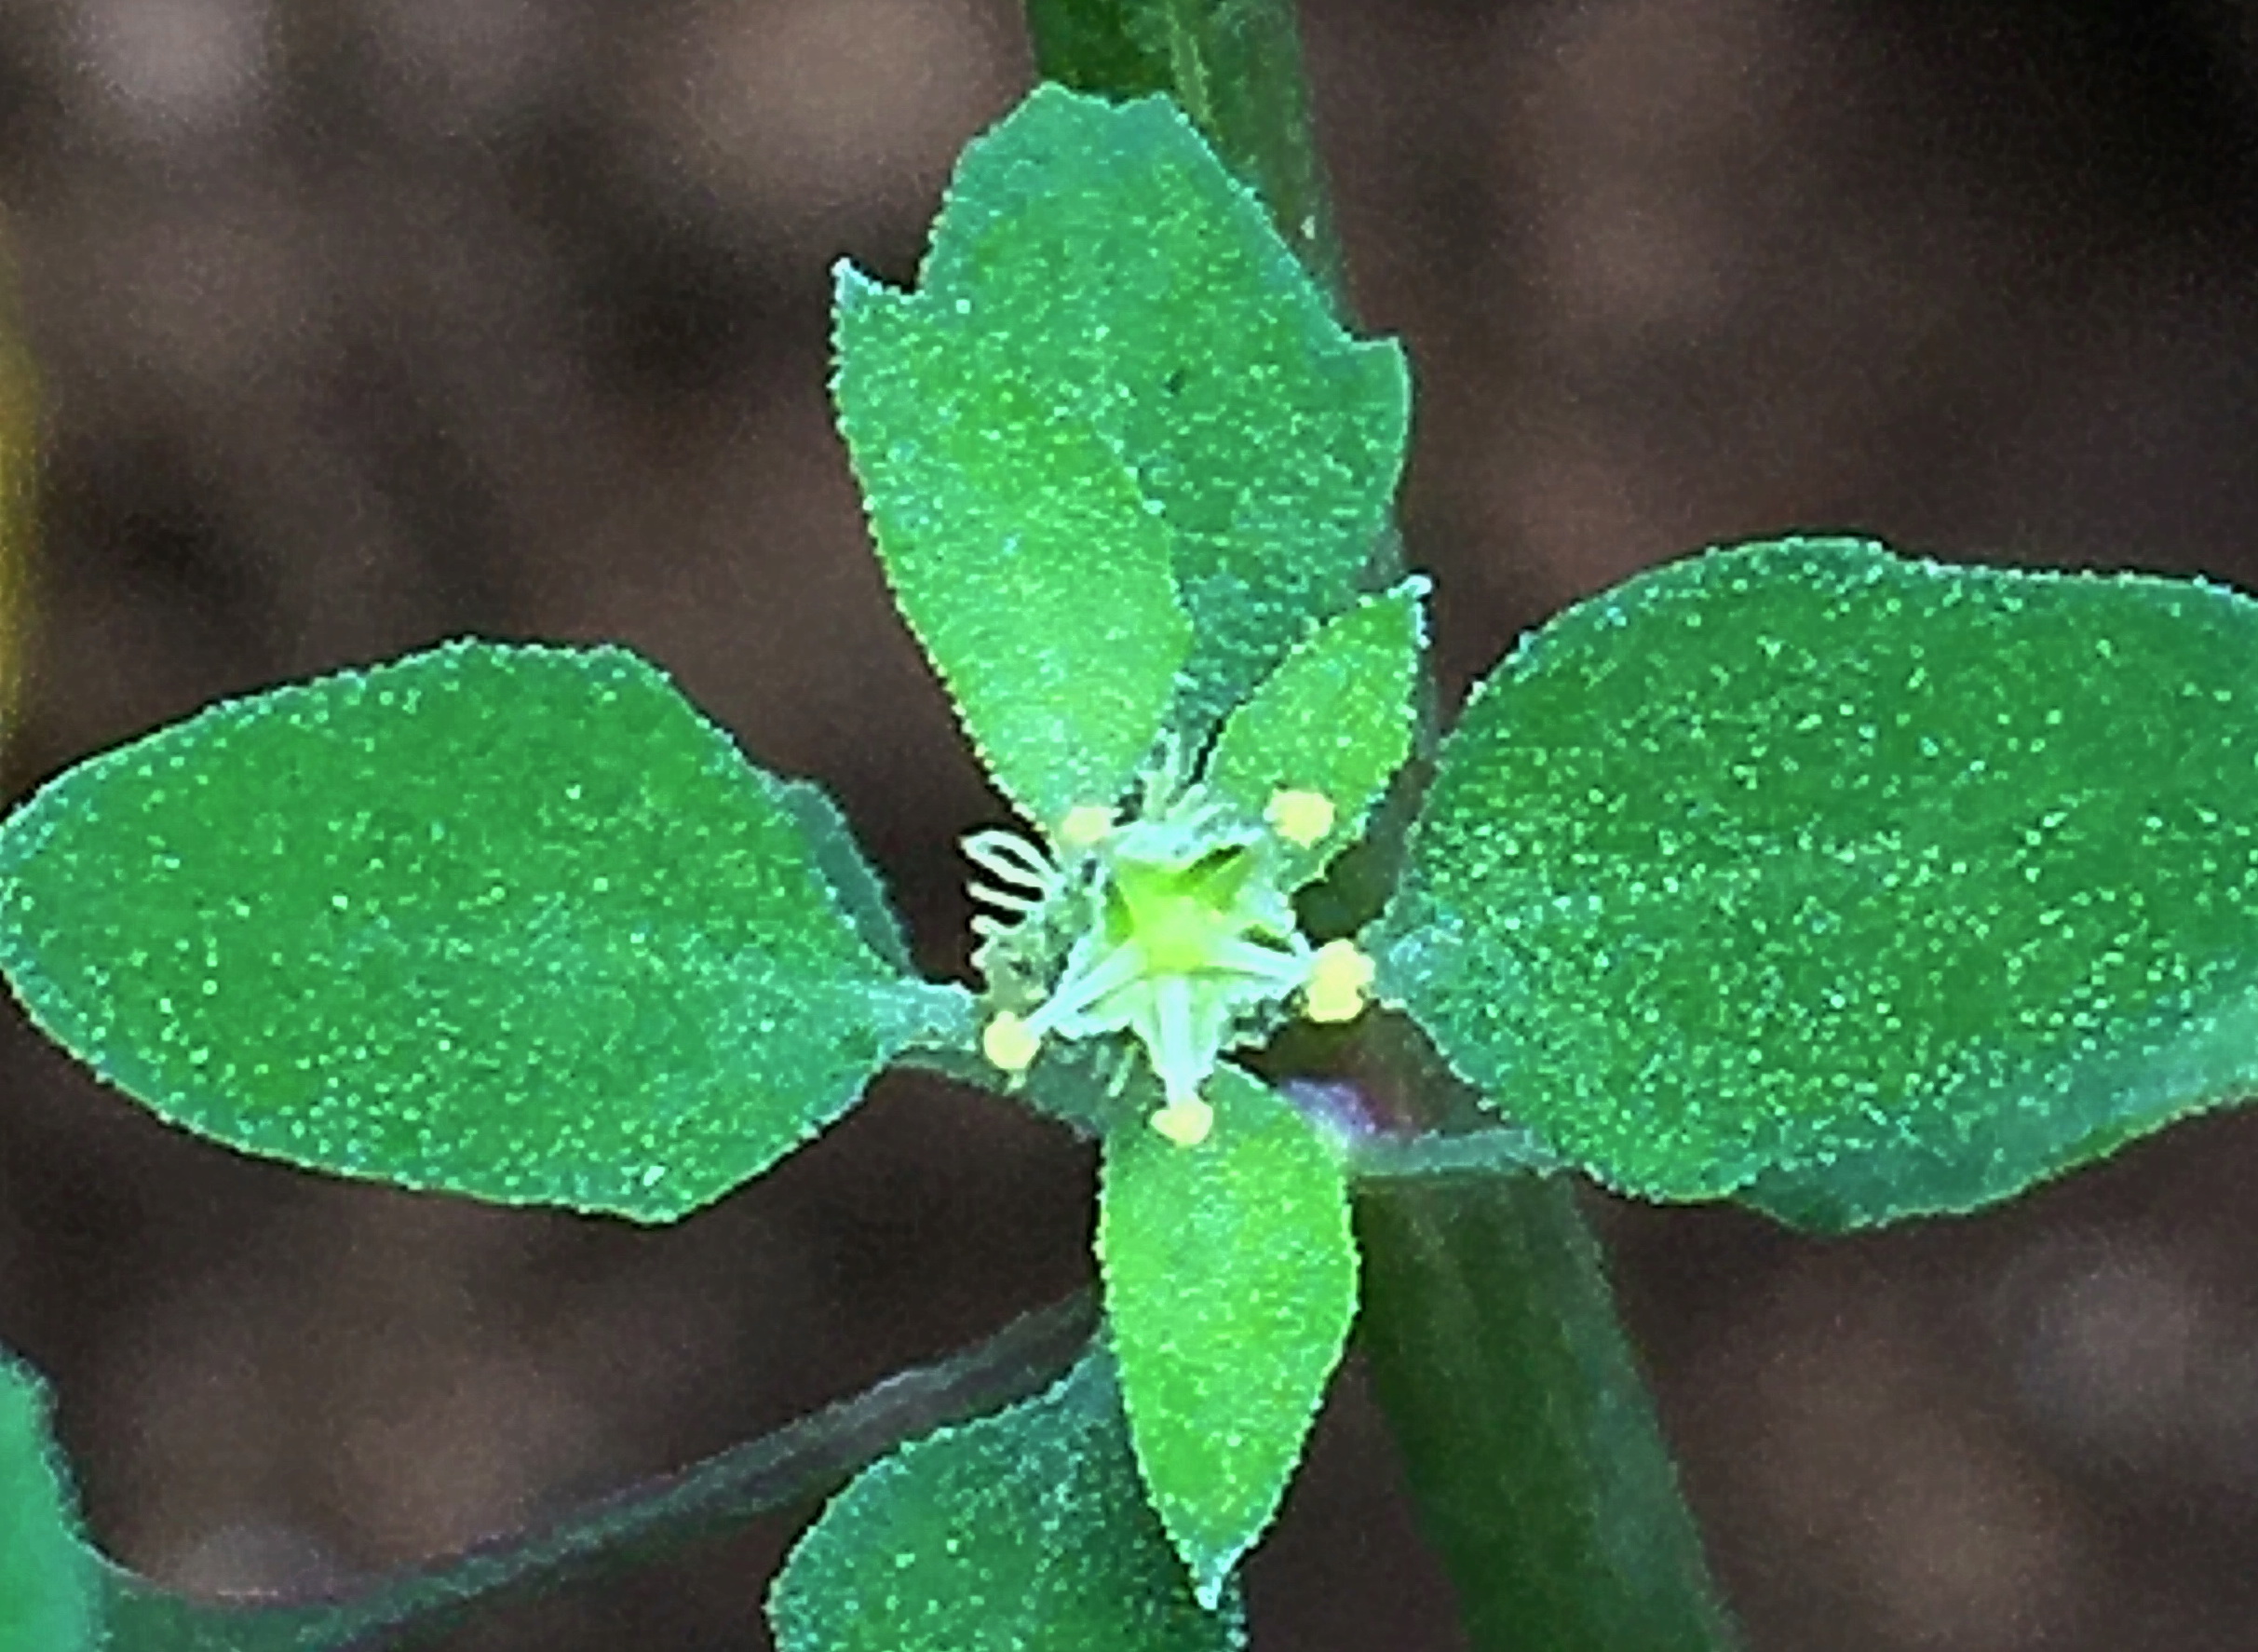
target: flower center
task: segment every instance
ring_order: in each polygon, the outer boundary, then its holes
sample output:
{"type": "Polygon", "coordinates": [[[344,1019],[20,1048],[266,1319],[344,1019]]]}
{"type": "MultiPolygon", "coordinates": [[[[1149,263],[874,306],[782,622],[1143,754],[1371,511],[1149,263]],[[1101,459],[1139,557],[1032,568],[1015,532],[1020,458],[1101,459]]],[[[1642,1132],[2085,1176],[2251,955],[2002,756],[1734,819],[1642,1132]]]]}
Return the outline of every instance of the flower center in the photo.
{"type": "Polygon", "coordinates": [[[1108,928],[1117,941],[1139,949],[1147,974],[1193,974],[1214,967],[1232,940],[1262,927],[1263,914],[1237,911],[1236,904],[1253,870],[1253,858],[1246,848],[1233,847],[1217,850],[1184,870],[1125,860],[1115,865],[1113,888],[1118,901],[1109,904],[1108,928]]]}
{"type": "Polygon", "coordinates": [[[1156,781],[1142,817],[1116,826],[1112,812],[1093,805],[1069,810],[1048,852],[1016,834],[985,831],[966,840],[967,854],[994,882],[971,886],[972,895],[1006,915],[975,918],[982,941],[975,955],[995,1009],[981,1037],[990,1063],[1016,1077],[1032,1068],[1048,1036],[1070,1041],[1128,1035],[1141,1046],[1165,1097],[1151,1124],[1180,1145],[1196,1145],[1208,1135],[1214,1116],[1198,1092],[1225,1050],[1264,1039],[1298,994],[1310,1019],[1337,1022],[1361,1012],[1372,978],[1371,962],[1345,941],[1313,948],[1298,930],[1272,839],[1305,847],[1312,819],[1332,806],[1318,794],[1280,792],[1263,825],[1236,820],[1196,785],[1174,791],[1156,781]]]}

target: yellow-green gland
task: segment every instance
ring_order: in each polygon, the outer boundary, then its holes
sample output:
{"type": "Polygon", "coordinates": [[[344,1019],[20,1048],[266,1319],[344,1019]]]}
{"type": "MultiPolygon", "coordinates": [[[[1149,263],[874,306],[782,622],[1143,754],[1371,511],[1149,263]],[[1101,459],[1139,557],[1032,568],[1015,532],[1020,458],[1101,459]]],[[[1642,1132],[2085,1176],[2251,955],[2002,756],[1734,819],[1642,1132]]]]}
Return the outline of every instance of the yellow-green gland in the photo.
{"type": "Polygon", "coordinates": [[[991,1020],[982,1032],[981,1044],[983,1053],[992,1063],[1003,1071],[1015,1075],[1024,1073],[1033,1063],[1039,1052],[1041,1036],[1030,1029],[1025,1019],[1010,1011],[1002,1011],[991,1020]]]}
{"type": "Polygon", "coordinates": [[[1280,790],[1273,794],[1265,811],[1265,820],[1280,837],[1301,848],[1310,848],[1332,831],[1336,819],[1336,809],[1331,799],[1319,792],[1303,790],[1280,790]]]}
{"type": "Polygon", "coordinates": [[[1305,1012],[1313,1022],[1338,1023],[1354,1020],[1366,1007],[1376,972],[1375,961],[1346,940],[1334,940],[1318,948],[1313,958],[1305,995],[1305,1012]]]}
{"type": "Polygon", "coordinates": [[[1082,805],[1069,809],[1061,820],[1056,840],[1064,846],[1076,849],[1086,849],[1093,846],[1110,833],[1115,823],[1115,810],[1101,805],[1082,805]]]}
{"type": "Polygon", "coordinates": [[[1148,1118],[1149,1127],[1179,1147],[1196,1147],[1208,1139],[1213,1128],[1214,1111],[1209,1104],[1196,1097],[1187,1101],[1171,1103],[1154,1112],[1148,1118]]]}

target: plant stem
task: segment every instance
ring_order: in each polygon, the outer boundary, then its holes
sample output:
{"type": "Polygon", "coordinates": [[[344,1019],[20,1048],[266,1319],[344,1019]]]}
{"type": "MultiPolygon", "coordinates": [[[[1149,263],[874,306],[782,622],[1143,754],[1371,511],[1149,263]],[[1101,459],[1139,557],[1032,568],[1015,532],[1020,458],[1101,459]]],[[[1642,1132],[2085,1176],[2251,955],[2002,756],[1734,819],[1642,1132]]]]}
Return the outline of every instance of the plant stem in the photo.
{"type": "Polygon", "coordinates": [[[1611,1297],[1600,1254],[1567,1182],[1523,1175],[1365,1183],[1357,1191],[1358,1227],[1367,1281],[1360,1320],[1361,1343],[1416,1494],[1424,1527],[1455,1582],[1469,1643],[1489,1652],[1720,1652],[1737,1643],[1710,1582],[1700,1543],[1611,1297]]]}
{"type": "Polygon", "coordinates": [[[1348,1159],[1351,1175],[1361,1182],[1465,1176],[1493,1177],[1507,1173],[1547,1175],[1564,1168],[1559,1158],[1529,1131],[1511,1125],[1462,1132],[1428,1132],[1412,1136],[1374,1135],[1349,1144],[1348,1159]]]}
{"type": "MultiPolygon", "coordinates": [[[[1514,1127],[1467,1128],[1489,1113],[1406,1022],[1372,1019],[1356,1051],[1359,1094],[1345,1111],[1427,1131],[1440,1124],[1457,1133],[1413,1135],[1406,1145],[1494,1143],[1497,1163],[1485,1174],[1453,1174],[1454,1165],[1359,1166],[1354,1198],[1364,1280],[1358,1334],[1426,1533],[1455,1585],[1469,1642],[1480,1652],[1732,1652],[1739,1639],[1710,1579],[1699,1539],[1571,1177],[1504,1168],[1524,1133],[1514,1127]]],[[[1352,1145],[1352,1165],[1379,1139],[1367,1136],[1352,1145]]]]}
{"type": "Polygon", "coordinates": [[[905,1441],[1022,1400],[1048,1387],[1082,1355],[1097,1325],[1094,1301],[1088,1291],[1022,1318],[969,1352],[886,1379],[860,1395],[689,1468],[575,1511],[552,1524],[499,1539],[429,1566],[387,1577],[358,1594],[337,1598],[232,1605],[190,1599],[113,1565],[104,1579],[109,1644],[122,1652],[324,1652],[357,1645],[407,1646],[451,1629],[468,1609],[602,1573],[695,1538],[726,1533],[759,1514],[792,1509],[829,1493],[866,1464],[905,1441]]]}
{"type": "MultiPolygon", "coordinates": [[[[1357,1191],[1363,1264],[1360,1336],[1426,1530],[1457,1587],[1471,1644],[1481,1652],[1723,1652],[1737,1643],[1712,1584],[1658,1424],[1613,1303],[1598,1248],[1565,1181],[1521,1173],[1385,1178],[1357,1191]]],[[[1318,158],[1291,0],[1026,0],[1039,73],[1085,91],[1123,98],[1163,90],[1177,100],[1237,173],[1263,194],[1284,237],[1347,318],[1344,268],[1318,158]]],[[[1360,1041],[1366,1076],[1399,1122],[1419,1132],[1467,1117],[1466,1094],[1418,1046],[1383,1022],[1360,1041]]],[[[1392,880],[1413,809],[1407,792],[1370,856],[1364,881],[1392,880]]]]}

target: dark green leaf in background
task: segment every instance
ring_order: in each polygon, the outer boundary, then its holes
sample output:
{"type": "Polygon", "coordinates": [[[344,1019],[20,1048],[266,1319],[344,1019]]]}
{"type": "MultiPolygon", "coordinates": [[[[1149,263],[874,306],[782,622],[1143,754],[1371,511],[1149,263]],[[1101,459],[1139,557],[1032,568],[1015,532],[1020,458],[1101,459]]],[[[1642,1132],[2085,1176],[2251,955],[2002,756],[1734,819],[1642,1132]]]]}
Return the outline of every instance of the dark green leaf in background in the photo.
{"type": "Polygon", "coordinates": [[[1118,674],[1165,656],[1165,629],[1150,616],[1153,529],[1162,530],[1175,589],[1195,637],[1176,698],[1177,724],[1197,742],[1313,623],[1347,609],[1372,563],[1402,459],[1409,385],[1396,346],[1350,340],[1249,195],[1164,99],[1118,106],[1048,86],[964,154],[914,296],[888,294],[850,274],[843,282],[839,396],[845,430],[902,605],[964,703],[967,718],[1007,785],[1015,754],[960,683],[978,649],[994,646],[939,594],[971,585],[993,628],[1008,623],[1021,589],[1080,595],[1087,616],[1054,593],[1019,617],[1061,630],[1052,652],[1028,638],[992,664],[999,698],[1007,669],[1027,672],[1022,697],[1075,718],[1075,696],[1105,693],[1118,674]],[[1079,634],[1103,621],[1143,657],[1096,663],[1079,634]],[[1100,453],[1114,456],[1133,483],[1133,497],[1094,479],[1100,453]]]}
{"type": "Polygon", "coordinates": [[[0,827],[0,963],[35,1021],[102,1075],[172,1122],[238,1147],[313,1168],[509,1202],[548,1202],[652,1220],[675,1219],[757,1173],[842,1113],[886,1060],[915,1039],[964,1036],[962,995],[909,981],[872,950],[822,875],[846,850],[808,837],[809,800],[752,766],[650,666],[628,653],[457,643],[392,665],[225,704],[66,772],[0,827]]]}
{"type": "Polygon", "coordinates": [[[1095,1351],[1046,1395],[977,1422],[939,1430],[869,1469],[835,1499],[801,1540],[773,1587],[768,1609],[781,1652],[1232,1652],[1245,1644],[1236,1598],[1213,1614],[1200,1609],[1138,1481],[1110,1356],[1095,1351]]]}
{"type": "Polygon", "coordinates": [[[43,1388],[35,1378],[0,1352],[0,1652],[88,1652],[99,1644],[98,1598],[99,1563],[78,1536],[73,1497],[49,1433],[43,1388]]]}
{"type": "Polygon", "coordinates": [[[1370,598],[1308,636],[1223,724],[1204,776],[1211,791],[1258,819],[1278,790],[1307,791],[1324,795],[1337,812],[1332,832],[1305,848],[1281,844],[1282,886],[1290,889],[1322,872],[1329,860],[1357,839],[1392,776],[1410,754],[1414,724],[1414,693],[1425,636],[1420,605],[1426,583],[1416,577],[1386,593],[1370,598]]]}
{"type": "Polygon", "coordinates": [[[807,781],[785,781],[776,785],[775,799],[799,828],[809,861],[865,945],[888,967],[905,977],[916,973],[908,938],[885,887],[855,840],[850,823],[835,802],[818,787],[807,781]]]}
{"type": "Polygon", "coordinates": [[[1983,1205],[2196,1109],[2239,1099],[2258,1084],[2258,603],[2217,587],[2140,576],[2010,573],[1906,561],[1865,541],[1803,539],[1743,547],[1661,568],[1565,613],[1527,640],[1478,693],[1447,749],[1411,848],[1411,874],[1385,927],[1382,989],[1410,1009],[1467,1079],[1611,1185],[1657,1198],[1743,1196],[1796,1221],[1840,1226],[1983,1205]]]}
{"type": "Polygon", "coordinates": [[[1116,1129],[1106,1141],[1098,1237],[1107,1313],[1140,1465],[1162,1520],[1205,1600],[1214,1600],[1238,1560],[1274,1517],[1345,1342],[1357,1303],[1357,1261],[1342,1163],[1307,1120],[1279,1095],[1238,1068],[1220,1066],[1205,1089],[1217,1118],[1207,1140],[1187,1148],[1136,1122],[1116,1129]]]}

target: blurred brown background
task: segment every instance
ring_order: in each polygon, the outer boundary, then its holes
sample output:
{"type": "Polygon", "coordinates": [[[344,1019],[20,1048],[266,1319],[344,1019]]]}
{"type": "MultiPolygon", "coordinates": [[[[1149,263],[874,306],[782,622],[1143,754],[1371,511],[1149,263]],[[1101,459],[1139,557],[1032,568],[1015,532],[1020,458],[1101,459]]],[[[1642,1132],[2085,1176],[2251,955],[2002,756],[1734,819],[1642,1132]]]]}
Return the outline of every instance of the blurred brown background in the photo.
{"type": "MultiPolygon", "coordinates": [[[[662,662],[765,764],[820,779],[849,808],[940,969],[962,959],[955,833],[999,816],[881,591],[823,399],[828,264],[840,254],[905,278],[953,151],[1028,79],[1014,7],[988,0],[0,0],[0,190],[51,429],[29,698],[7,747],[9,790],[218,697],[465,633],[628,641],[662,662]]],[[[1798,525],[1859,527],[1946,555],[2137,564],[2258,579],[2258,9],[2231,1],[1317,0],[1306,12],[1313,73],[1363,311],[1408,342],[1423,396],[1405,520],[1415,560],[1437,573],[1445,680],[1454,695],[1522,629],[1574,597],[1697,544],[1798,525]]],[[[716,1448],[988,1329],[1085,1273],[1088,1163],[1056,1136],[980,1098],[904,1082],[772,1178],[675,1231],[652,1232],[323,1183],[174,1136],[75,1072],[8,1014],[0,1030],[0,1336],[52,1373],[96,1528],[135,1564],[195,1588],[302,1587],[412,1560],[716,1448]]],[[[1630,1308],[1721,1570],[1759,1652],[2242,1650],[2258,1641],[2258,1120],[2195,1126],[1988,1218],[1829,1245],[1723,1212],[1603,1211],[1630,1308]]],[[[1455,1645],[1354,1374],[1252,1583],[1261,1652],[1455,1645]]],[[[466,1631],[461,1648],[751,1648],[778,1527],[466,1631]]]]}

